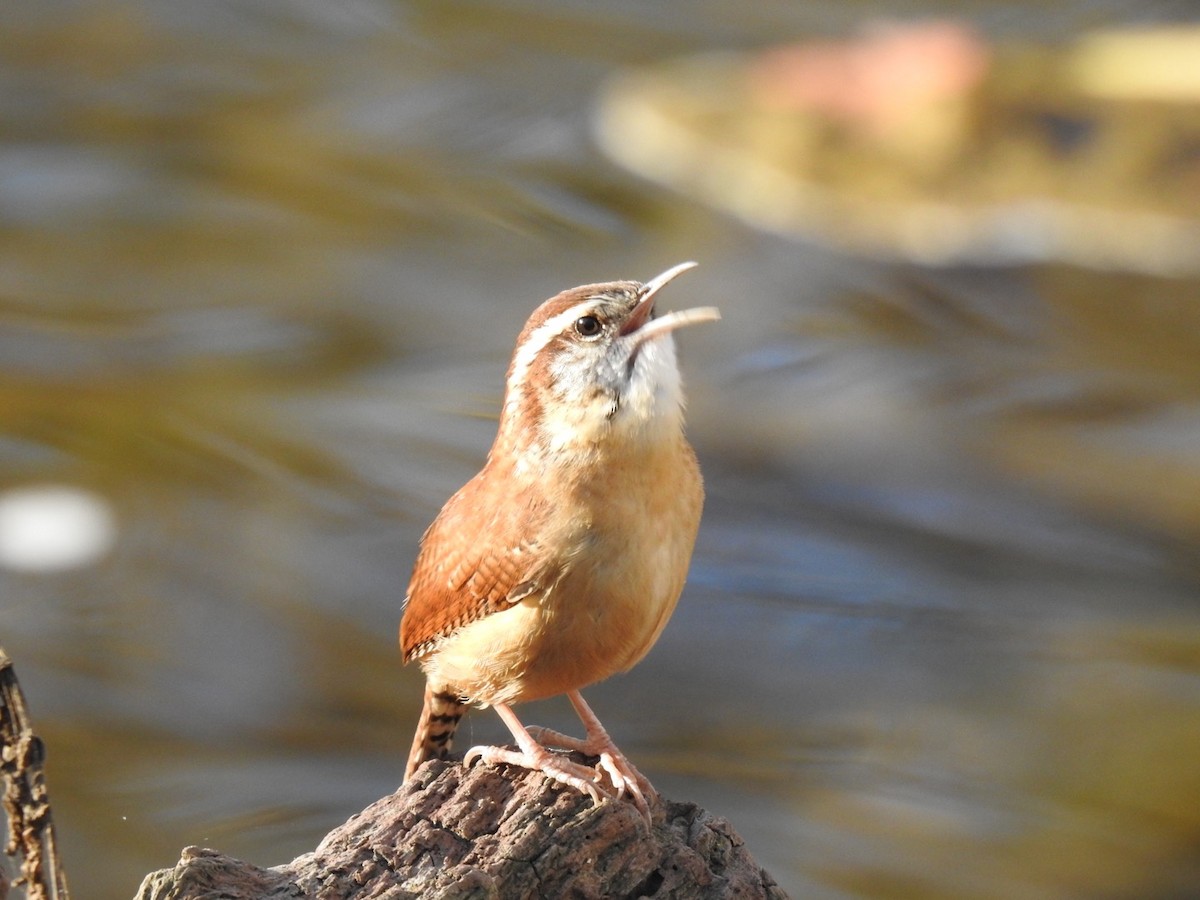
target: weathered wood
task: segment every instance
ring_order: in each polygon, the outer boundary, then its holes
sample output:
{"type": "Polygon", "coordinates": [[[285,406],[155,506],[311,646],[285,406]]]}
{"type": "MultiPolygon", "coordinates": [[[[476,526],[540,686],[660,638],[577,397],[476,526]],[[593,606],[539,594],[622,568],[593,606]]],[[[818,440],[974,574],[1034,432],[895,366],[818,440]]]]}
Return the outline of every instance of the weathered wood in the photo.
{"type": "MultiPolygon", "coordinates": [[[[45,746],[32,730],[26,702],[10,658],[0,647],[0,779],[3,783],[3,807],[8,823],[8,834],[4,849],[6,855],[21,858],[21,872],[13,886],[23,886],[28,900],[68,900],[67,884],[58,854],[56,837],[45,779],[45,746]]],[[[6,895],[9,887],[4,873],[0,871],[0,899],[6,895]]]]}
{"type": "Polygon", "coordinates": [[[370,805],[326,836],[315,850],[279,867],[265,869],[207,850],[187,847],[176,867],[147,875],[136,900],[265,900],[307,898],[314,900],[439,898],[445,900],[532,898],[768,898],[776,900],[787,896],[755,862],[730,824],[692,804],[662,800],[655,806],[652,830],[631,803],[609,800],[597,807],[585,795],[530,772],[506,766],[478,765],[468,770],[456,763],[430,761],[399,791],[370,805]]]}

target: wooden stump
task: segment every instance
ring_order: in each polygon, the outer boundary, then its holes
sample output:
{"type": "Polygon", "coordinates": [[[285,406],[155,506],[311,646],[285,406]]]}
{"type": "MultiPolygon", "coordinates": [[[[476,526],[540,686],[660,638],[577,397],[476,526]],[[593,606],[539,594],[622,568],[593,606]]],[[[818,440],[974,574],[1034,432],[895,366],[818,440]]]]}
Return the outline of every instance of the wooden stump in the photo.
{"type": "Polygon", "coordinates": [[[439,898],[443,900],[534,898],[783,898],[787,896],[755,862],[729,823],[693,805],[661,799],[655,806],[652,830],[629,802],[609,800],[596,807],[587,796],[557,784],[539,774],[507,766],[477,765],[469,770],[456,763],[435,761],[425,764],[408,784],[363,810],[326,836],[317,848],[282,866],[265,869],[200,848],[186,848],[177,866],[147,875],[137,895],[138,900],[248,900],[252,898],[309,898],[313,900],[439,898]]]}

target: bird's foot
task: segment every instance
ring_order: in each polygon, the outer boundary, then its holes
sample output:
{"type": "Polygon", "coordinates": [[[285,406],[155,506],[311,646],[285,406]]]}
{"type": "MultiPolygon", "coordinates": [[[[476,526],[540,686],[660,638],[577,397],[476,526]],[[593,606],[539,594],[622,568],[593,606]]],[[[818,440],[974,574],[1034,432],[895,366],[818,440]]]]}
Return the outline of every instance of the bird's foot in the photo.
{"type": "Polygon", "coordinates": [[[590,796],[595,804],[599,805],[602,799],[613,796],[600,782],[600,777],[596,770],[551,753],[540,746],[526,750],[513,750],[492,746],[476,746],[467,751],[462,764],[468,767],[478,760],[488,764],[504,763],[540,772],[552,779],[572,787],[590,796]]]}
{"type": "Polygon", "coordinates": [[[547,728],[534,727],[529,729],[532,737],[543,746],[572,751],[578,751],[588,756],[594,756],[600,758],[594,769],[596,779],[601,780],[605,774],[612,783],[618,800],[627,794],[649,824],[651,817],[647,795],[652,796],[656,793],[648,780],[621,752],[603,729],[583,739],[575,738],[547,728]]]}

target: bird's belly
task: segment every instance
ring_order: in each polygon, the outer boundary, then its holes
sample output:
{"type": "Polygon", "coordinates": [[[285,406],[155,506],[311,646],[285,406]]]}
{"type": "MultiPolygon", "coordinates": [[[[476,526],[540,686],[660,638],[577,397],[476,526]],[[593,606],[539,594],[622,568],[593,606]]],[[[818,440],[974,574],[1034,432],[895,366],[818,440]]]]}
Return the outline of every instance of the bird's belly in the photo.
{"type": "Polygon", "coordinates": [[[554,695],[600,681],[634,666],[652,647],[673,610],[683,585],[687,557],[680,563],[666,547],[659,547],[644,559],[647,577],[631,578],[617,566],[575,573],[562,581],[553,594],[542,601],[542,617],[545,625],[541,640],[524,673],[521,699],[531,700],[554,695]]]}
{"type": "Polygon", "coordinates": [[[609,470],[610,482],[577,504],[587,513],[562,522],[562,530],[545,539],[545,544],[564,548],[540,589],[512,607],[464,625],[449,636],[422,662],[432,682],[449,685],[473,701],[485,705],[535,700],[582,688],[633,666],[651,649],[670,616],[683,587],[700,518],[704,492],[691,451],[661,460],[640,459],[623,472],[609,470]]]}
{"type": "Polygon", "coordinates": [[[578,689],[630,668],[650,650],[667,622],[682,589],[695,531],[687,529],[678,534],[657,534],[631,555],[624,545],[643,536],[625,533],[618,548],[605,548],[603,540],[594,541],[584,561],[570,568],[547,592],[529,597],[512,607],[463,626],[424,661],[432,682],[450,685],[473,701],[485,705],[531,701],[578,689]]]}
{"type": "Polygon", "coordinates": [[[516,702],[522,699],[522,685],[526,669],[544,630],[543,612],[537,604],[528,599],[506,610],[495,613],[462,626],[421,661],[430,683],[442,685],[481,705],[516,702]]]}

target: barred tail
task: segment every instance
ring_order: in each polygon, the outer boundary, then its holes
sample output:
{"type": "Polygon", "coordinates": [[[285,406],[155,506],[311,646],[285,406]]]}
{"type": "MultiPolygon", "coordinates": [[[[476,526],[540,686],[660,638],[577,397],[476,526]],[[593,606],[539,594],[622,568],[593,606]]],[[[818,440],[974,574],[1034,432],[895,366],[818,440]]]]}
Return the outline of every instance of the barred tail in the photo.
{"type": "Polygon", "coordinates": [[[423,707],[406,766],[404,781],[408,781],[422,763],[430,759],[444,759],[448,758],[454,734],[467,706],[456,692],[426,684],[423,707]]]}

